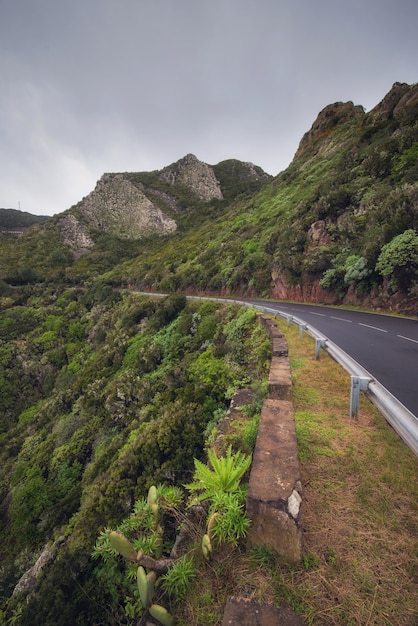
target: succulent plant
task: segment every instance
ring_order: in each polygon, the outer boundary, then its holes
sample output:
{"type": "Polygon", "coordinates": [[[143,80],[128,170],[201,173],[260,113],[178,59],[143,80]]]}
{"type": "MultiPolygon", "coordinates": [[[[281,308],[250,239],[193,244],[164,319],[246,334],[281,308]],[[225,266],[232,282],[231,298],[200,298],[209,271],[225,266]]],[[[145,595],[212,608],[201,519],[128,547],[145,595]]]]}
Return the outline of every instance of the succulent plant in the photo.
{"type": "Polygon", "coordinates": [[[151,616],[158,620],[163,626],[173,626],[174,622],[173,616],[162,606],[157,604],[152,604],[149,609],[151,616]]]}
{"type": "Polygon", "coordinates": [[[128,539],[120,532],[115,530],[116,531],[110,531],[109,536],[109,540],[112,547],[123,556],[129,560],[136,561],[137,553],[135,549],[128,539]]]}

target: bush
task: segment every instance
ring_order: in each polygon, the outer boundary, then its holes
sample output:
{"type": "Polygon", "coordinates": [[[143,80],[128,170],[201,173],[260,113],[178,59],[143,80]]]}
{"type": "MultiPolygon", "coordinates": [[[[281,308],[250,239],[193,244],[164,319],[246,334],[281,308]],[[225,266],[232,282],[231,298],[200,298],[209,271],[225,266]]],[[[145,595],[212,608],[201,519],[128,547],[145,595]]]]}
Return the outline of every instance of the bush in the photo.
{"type": "Polygon", "coordinates": [[[401,234],[393,238],[388,244],[384,245],[378,258],[376,265],[376,271],[385,277],[391,277],[388,282],[394,290],[398,288],[405,289],[411,287],[417,275],[418,269],[418,236],[415,230],[409,229],[401,234]]]}
{"type": "Polygon", "coordinates": [[[367,260],[363,257],[356,255],[350,255],[346,260],[345,264],[345,268],[344,283],[351,285],[356,285],[366,278],[370,274],[370,270],[367,266],[367,260]]]}

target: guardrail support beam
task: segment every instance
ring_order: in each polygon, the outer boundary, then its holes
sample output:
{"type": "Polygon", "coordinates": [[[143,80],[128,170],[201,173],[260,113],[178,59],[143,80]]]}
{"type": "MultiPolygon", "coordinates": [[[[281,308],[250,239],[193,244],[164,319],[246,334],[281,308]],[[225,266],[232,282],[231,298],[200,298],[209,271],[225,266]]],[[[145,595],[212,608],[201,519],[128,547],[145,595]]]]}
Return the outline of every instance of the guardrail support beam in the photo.
{"type": "Polygon", "coordinates": [[[303,331],[307,328],[307,324],[302,323],[300,324],[299,325],[299,337],[301,338],[303,335],[303,331]]]}
{"type": "Polygon", "coordinates": [[[350,406],[350,417],[353,418],[357,417],[359,409],[359,405],[360,391],[367,391],[369,384],[372,379],[367,377],[351,376],[351,383],[350,406]]]}
{"type": "Polygon", "coordinates": [[[316,338],[315,341],[315,356],[316,360],[319,360],[320,356],[320,350],[321,348],[325,348],[327,340],[326,338],[316,338]]]}

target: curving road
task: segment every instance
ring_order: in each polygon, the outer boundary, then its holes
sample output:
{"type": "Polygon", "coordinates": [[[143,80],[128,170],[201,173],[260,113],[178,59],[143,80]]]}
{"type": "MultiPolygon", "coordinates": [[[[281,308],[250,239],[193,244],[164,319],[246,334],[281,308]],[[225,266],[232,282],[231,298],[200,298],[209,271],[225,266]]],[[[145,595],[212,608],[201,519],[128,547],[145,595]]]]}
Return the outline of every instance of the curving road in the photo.
{"type": "Polygon", "coordinates": [[[322,333],[359,363],[364,368],[418,418],[418,319],[404,318],[374,313],[369,313],[316,305],[254,300],[245,300],[251,303],[267,306],[294,316],[304,321],[322,333]]]}

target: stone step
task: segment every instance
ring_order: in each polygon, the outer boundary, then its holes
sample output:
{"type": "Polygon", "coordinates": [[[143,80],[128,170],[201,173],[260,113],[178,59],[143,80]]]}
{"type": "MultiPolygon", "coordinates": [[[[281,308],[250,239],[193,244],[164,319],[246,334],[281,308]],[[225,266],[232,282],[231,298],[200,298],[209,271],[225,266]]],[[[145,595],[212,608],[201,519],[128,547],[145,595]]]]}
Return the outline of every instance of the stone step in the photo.
{"type": "Polygon", "coordinates": [[[222,624],[222,626],[308,626],[304,619],[289,608],[279,608],[269,605],[262,605],[246,599],[231,597],[227,602],[222,624]]]}

